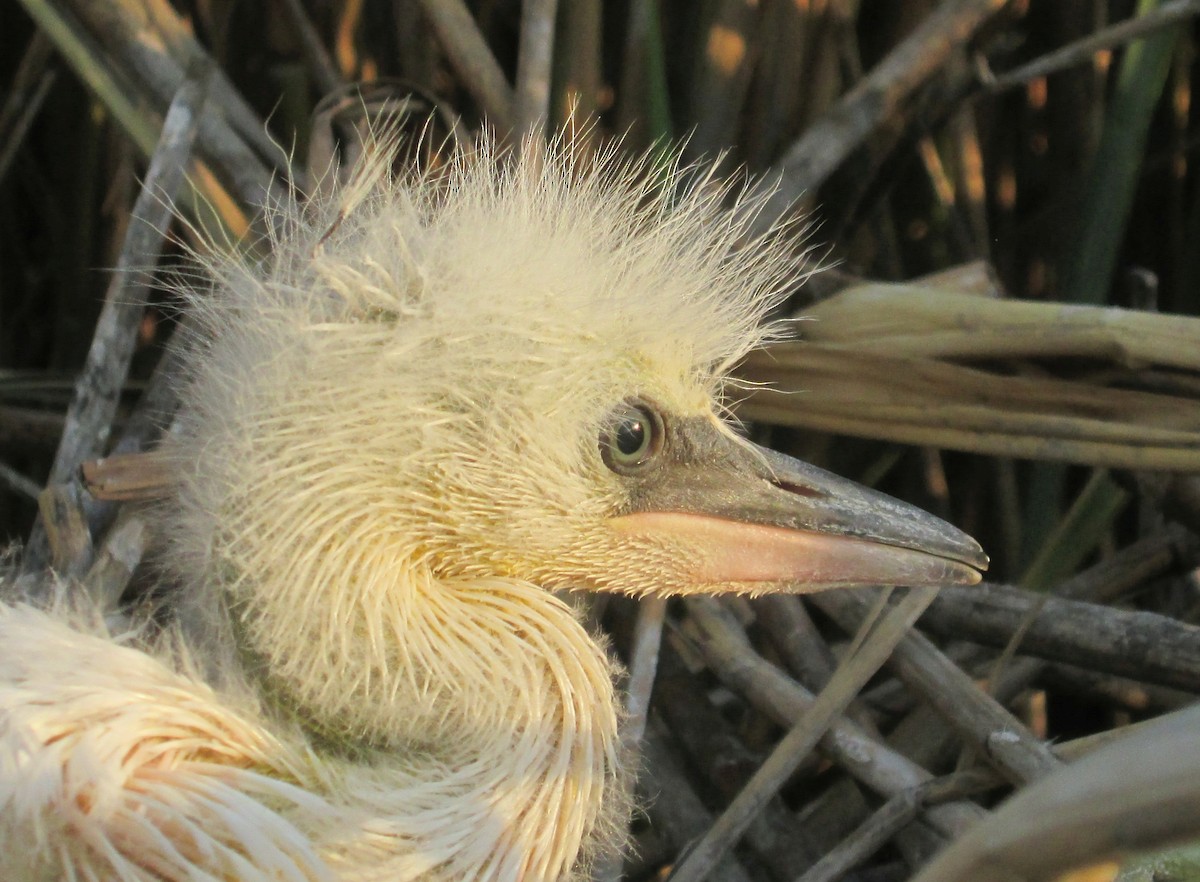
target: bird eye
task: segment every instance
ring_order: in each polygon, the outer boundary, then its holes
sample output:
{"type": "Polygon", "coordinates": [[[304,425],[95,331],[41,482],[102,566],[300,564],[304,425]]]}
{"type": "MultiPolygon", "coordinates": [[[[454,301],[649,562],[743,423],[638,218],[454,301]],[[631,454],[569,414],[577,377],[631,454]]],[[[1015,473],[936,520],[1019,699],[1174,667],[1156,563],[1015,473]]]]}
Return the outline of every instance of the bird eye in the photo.
{"type": "Polygon", "coordinates": [[[627,401],[613,411],[600,438],[600,447],[603,460],[610,469],[619,473],[628,474],[646,465],[659,451],[662,445],[664,432],[661,418],[655,409],[641,401],[627,401]]]}

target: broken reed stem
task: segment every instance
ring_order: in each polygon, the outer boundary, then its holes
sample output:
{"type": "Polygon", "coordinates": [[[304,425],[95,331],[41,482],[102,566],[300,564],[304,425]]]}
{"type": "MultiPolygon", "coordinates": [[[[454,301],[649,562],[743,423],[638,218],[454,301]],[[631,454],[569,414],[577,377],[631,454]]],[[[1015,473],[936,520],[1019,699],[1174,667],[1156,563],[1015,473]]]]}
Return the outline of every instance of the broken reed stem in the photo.
{"type": "Polygon", "coordinates": [[[148,537],[148,531],[141,514],[129,508],[123,510],[94,556],[94,560],[83,579],[83,587],[94,600],[97,609],[106,614],[117,610],[121,598],[142,558],[148,537]]]}
{"type": "Polygon", "coordinates": [[[762,5],[761,23],[756,32],[751,34],[752,45],[758,45],[758,59],[754,69],[740,133],[735,130],[734,138],[749,169],[763,169],[775,158],[787,138],[802,130],[809,121],[835,101],[844,86],[843,73],[856,80],[857,76],[844,69],[852,66],[844,56],[854,52],[840,53],[833,47],[839,39],[836,23],[844,11],[828,4],[779,3],[762,5]],[[795,89],[794,84],[805,83],[804,89],[795,89]]]}
{"type": "Polygon", "coordinates": [[[988,584],[962,590],[949,586],[922,618],[922,626],[935,634],[967,640],[1002,649],[1028,620],[1018,650],[1020,654],[1079,666],[1191,692],[1200,691],[1200,628],[1158,613],[1120,609],[1026,591],[1013,587],[988,584]]]}
{"type": "MultiPolygon", "coordinates": [[[[101,455],[110,437],[121,394],[136,345],[138,330],[147,299],[146,268],[156,266],[173,216],[173,206],[196,135],[207,82],[207,72],[193,71],[172,103],[131,216],[131,222],[108,289],[89,352],[66,415],[65,429],[47,483],[52,486],[72,478],[83,462],[101,455]]],[[[44,561],[44,527],[35,523],[26,552],[26,570],[40,569],[44,561]]]]}
{"type": "Polygon", "coordinates": [[[915,882],[1006,882],[1013,879],[1051,879],[1070,869],[1118,860],[1132,852],[1157,849],[1191,838],[1200,827],[1200,741],[1194,737],[1200,721],[1200,708],[1194,707],[1148,723],[1135,737],[1123,738],[1013,796],[994,813],[988,824],[970,832],[947,848],[915,878],[915,882]]]}
{"type": "MultiPolygon", "coordinates": [[[[719,0],[705,5],[711,10],[707,21],[708,31],[701,39],[703,47],[699,52],[690,86],[690,112],[695,122],[687,142],[688,156],[709,160],[727,150],[736,143],[750,84],[758,59],[745,48],[754,44],[763,13],[761,6],[738,0],[719,0]]],[[[717,164],[722,167],[734,165],[729,156],[717,164]]]]}
{"type": "Polygon", "coordinates": [[[85,514],[82,488],[76,480],[51,483],[38,497],[40,520],[49,556],[47,563],[57,573],[66,578],[81,576],[92,563],[94,551],[92,537],[85,514]]]}
{"type": "Polygon", "coordinates": [[[626,32],[623,67],[617,105],[617,131],[626,132],[633,142],[648,145],[664,142],[672,137],[672,123],[669,105],[664,45],[659,3],[630,3],[626,32]]]}
{"type": "Polygon", "coordinates": [[[779,743],[742,792],[725,811],[706,835],[684,857],[670,877],[677,882],[695,882],[704,878],[717,862],[739,839],[755,816],[808,755],[866,682],[875,674],[938,592],[936,587],[911,588],[903,599],[888,610],[883,618],[864,641],[858,652],[846,657],[806,714],[779,743]]]}
{"type": "Polygon", "coordinates": [[[556,29],[560,37],[556,44],[552,78],[557,87],[552,94],[549,120],[552,125],[560,124],[564,136],[583,153],[593,149],[599,136],[600,95],[604,80],[602,36],[604,28],[602,0],[574,0],[560,7],[556,29]]]}
{"type": "Polygon", "coordinates": [[[187,79],[172,104],[131,215],[131,222],[109,286],[84,370],[76,386],[74,400],[68,411],[66,428],[51,474],[50,482],[61,481],[76,470],[83,460],[98,455],[108,438],[136,342],[136,334],[148,296],[145,273],[158,262],[173,215],[173,205],[195,137],[204,96],[206,73],[187,79]]]}

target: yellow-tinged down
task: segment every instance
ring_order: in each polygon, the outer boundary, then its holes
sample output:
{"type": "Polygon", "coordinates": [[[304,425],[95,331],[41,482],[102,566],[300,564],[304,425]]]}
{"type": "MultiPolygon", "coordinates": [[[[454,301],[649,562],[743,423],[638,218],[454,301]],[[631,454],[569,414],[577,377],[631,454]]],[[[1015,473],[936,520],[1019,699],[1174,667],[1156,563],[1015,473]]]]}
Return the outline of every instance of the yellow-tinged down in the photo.
{"type": "Polygon", "coordinates": [[[576,164],[561,147],[504,157],[487,145],[428,176],[393,179],[386,137],[348,183],[320,201],[276,209],[271,255],[259,264],[233,253],[205,259],[213,289],[190,300],[200,328],[191,346],[180,433],[169,443],[179,486],[158,514],[170,543],[163,560],[179,586],[179,632],[154,647],[134,635],[114,638],[86,612],[0,605],[0,876],[7,880],[553,880],[581,876],[589,860],[621,842],[626,813],[610,661],[553,589],[608,589],[639,593],[726,588],[695,583],[696,547],[614,526],[629,504],[626,483],[602,460],[599,442],[621,402],[640,397],[679,417],[716,420],[728,366],[763,339],[762,317],[801,271],[792,244],[775,237],[743,243],[750,211],[725,212],[723,188],[617,158],[576,164]]]}

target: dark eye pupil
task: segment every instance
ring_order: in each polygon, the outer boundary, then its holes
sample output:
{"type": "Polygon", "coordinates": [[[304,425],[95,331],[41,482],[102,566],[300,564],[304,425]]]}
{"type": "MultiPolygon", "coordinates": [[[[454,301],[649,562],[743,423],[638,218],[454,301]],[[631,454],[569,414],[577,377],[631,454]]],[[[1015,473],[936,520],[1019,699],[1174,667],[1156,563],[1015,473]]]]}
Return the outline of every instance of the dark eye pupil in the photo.
{"type": "Polygon", "coordinates": [[[604,462],[610,469],[624,475],[631,475],[653,461],[661,448],[664,438],[664,428],[658,413],[649,405],[639,400],[630,400],[621,404],[612,412],[599,440],[600,452],[604,462]]]}
{"type": "Polygon", "coordinates": [[[646,431],[643,421],[638,418],[630,418],[621,422],[616,431],[615,446],[620,453],[626,456],[633,456],[641,450],[646,440],[646,431]]]}

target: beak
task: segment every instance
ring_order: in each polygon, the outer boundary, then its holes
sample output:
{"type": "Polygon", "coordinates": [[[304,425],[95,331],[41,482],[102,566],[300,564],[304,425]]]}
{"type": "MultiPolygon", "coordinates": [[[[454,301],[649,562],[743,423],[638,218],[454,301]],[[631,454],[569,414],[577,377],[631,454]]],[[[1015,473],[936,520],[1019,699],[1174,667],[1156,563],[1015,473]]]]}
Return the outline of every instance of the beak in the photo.
{"type": "Polygon", "coordinates": [[[753,591],[753,583],[792,583],[790,590],[810,591],[833,587],[878,584],[910,585],[976,584],[989,559],[970,536],[925,511],[815,467],[731,435],[711,418],[695,417],[671,421],[661,455],[640,474],[628,476],[633,490],[629,508],[612,522],[617,530],[681,544],[695,551],[690,576],[698,586],[733,583],[753,591]]]}

